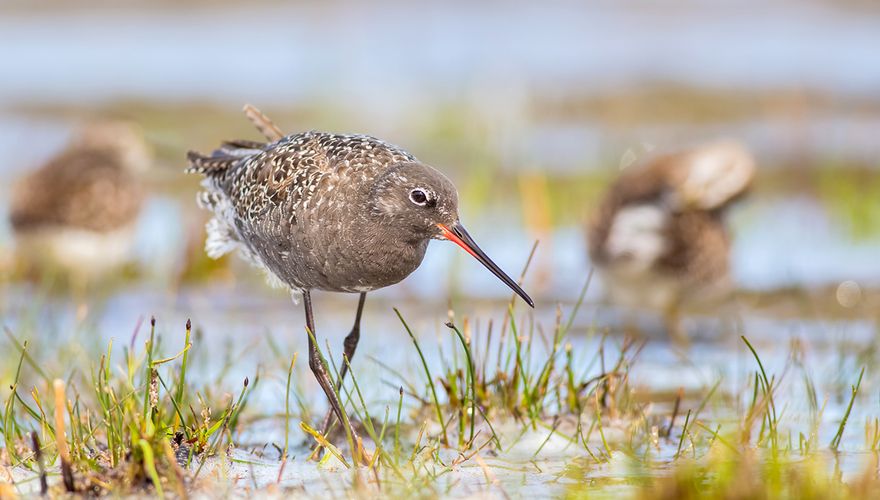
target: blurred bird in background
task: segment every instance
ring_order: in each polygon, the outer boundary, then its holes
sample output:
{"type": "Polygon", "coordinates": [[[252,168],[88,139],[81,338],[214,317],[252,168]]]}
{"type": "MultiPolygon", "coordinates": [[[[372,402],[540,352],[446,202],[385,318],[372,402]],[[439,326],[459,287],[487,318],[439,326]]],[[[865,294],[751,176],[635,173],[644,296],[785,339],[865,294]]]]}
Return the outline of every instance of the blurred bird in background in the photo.
{"type": "Polygon", "coordinates": [[[593,263],[603,280],[609,301],[629,309],[647,309],[660,312],[663,316],[667,331],[676,341],[686,340],[679,321],[680,308],[684,304],[703,304],[727,300],[732,290],[729,269],[730,238],[725,227],[724,214],[727,208],[747,191],[754,177],[755,163],[751,155],[742,145],[732,142],[717,142],[653,159],[625,170],[606,192],[588,227],[589,250],[593,263]]]}
{"type": "Polygon", "coordinates": [[[48,278],[79,287],[108,276],[111,271],[117,270],[130,259],[137,223],[146,194],[137,176],[150,165],[152,157],[141,130],[130,122],[104,121],[87,125],[77,132],[65,149],[50,159],[41,167],[18,180],[13,188],[10,210],[10,220],[16,242],[16,259],[30,277],[48,278]]]}

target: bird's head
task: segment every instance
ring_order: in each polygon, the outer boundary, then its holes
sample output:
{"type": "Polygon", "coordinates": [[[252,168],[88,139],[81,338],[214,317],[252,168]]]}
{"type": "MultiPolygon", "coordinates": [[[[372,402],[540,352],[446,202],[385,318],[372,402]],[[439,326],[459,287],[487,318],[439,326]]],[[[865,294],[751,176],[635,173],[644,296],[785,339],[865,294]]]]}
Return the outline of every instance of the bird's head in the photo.
{"type": "Polygon", "coordinates": [[[482,251],[460,222],[458,212],[458,193],[453,183],[444,175],[430,166],[417,162],[406,162],[395,165],[378,177],[371,189],[370,201],[372,213],[398,228],[398,233],[415,241],[431,239],[449,240],[457,244],[481,263],[529,304],[534,307],[532,299],[482,251]]]}
{"type": "Polygon", "coordinates": [[[455,187],[447,177],[432,167],[417,162],[397,164],[379,176],[372,188],[371,201],[373,213],[387,219],[398,227],[404,228],[411,233],[414,239],[438,238],[440,234],[437,224],[451,225],[458,220],[458,195],[455,187]]]}

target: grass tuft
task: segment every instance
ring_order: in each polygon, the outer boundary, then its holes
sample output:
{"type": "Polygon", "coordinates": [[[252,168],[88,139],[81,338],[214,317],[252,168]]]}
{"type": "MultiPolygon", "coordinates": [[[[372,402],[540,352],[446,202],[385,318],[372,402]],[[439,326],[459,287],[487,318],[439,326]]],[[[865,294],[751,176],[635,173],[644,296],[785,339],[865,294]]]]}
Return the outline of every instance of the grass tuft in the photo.
{"type": "Polygon", "coordinates": [[[11,392],[3,405],[3,434],[6,452],[12,464],[39,471],[47,464],[60,463],[63,490],[73,493],[106,494],[119,495],[150,491],[162,497],[170,484],[180,491],[183,487],[180,466],[187,466],[193,459],[201,462],[233,442],[229,428],[234,428],[253,385],[246,381],[238,399],[224,404],[203,392],[195,392],[186,379],[192,345],[190,336],[191,324],[187,322],[184,347],[174,356],[162,357],[155,317],[150,319],[150,336],[140,352],[135,351],[134,344],[123,349],[123,362],[114,369],[112,341],[89,372],[51,373],[60,368],[43,366],[27,354],[28,341],[20,342],[7,330],[13,344],[20,347],[19,362],[11,392]],[[18,389],[25,379],[32,385],[30,396],[34,406],[27,404],[18,389]],[[53,393],[50,418],[44,410],[47,406],[40,394],[53,393]],[[40,436],[47,437],[50,444],[39,447],[40,436]],[[47,382],[49,374],[57,377],[47,382]]]}

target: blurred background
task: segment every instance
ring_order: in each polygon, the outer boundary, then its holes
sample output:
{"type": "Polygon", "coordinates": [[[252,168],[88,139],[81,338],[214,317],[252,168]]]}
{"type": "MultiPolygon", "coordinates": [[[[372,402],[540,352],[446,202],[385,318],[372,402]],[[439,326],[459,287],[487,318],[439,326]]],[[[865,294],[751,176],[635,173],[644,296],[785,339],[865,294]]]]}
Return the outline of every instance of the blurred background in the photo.
{"type": "MultiPolygon", "coordinates": [[[[527,288],[542,301],[574,301],[590,269],[584,226],[603,189],[626,167],[645,158],[720,137],[739,139],[755,154],[758,172],[753,193],[731,213],[732,270],[736,286],[762,306],[777,307],[779,297],[795,297],[797,313],[849,314],[854,307],[864,313],[880,285],[880,176],[877,171],[880,154],[880,9],[873,2],[629,1],[526,3],[451,1],[431,5],[391,0],[376,2],[185,2],[141,1],[87,2],[3,0],[0,21],[0,257],[4,281],[18,283],[6,210],[13,181],[57,153],[84,122],[104,118],[131,120],[141,125],[156,160],[140,177],[150,193],[137,225],[136,245],[124,287],[172,298],[203,289],[216,305],[223,291],[265,293],[260,276],[231,258],[209,262],[202,252],[206,214],[195,206],[198,177],[182,174],[186,149],[208,150],[226,138],[261,138],[240,112],[244,102],[258,106],[288,133],[312,129],[368,133],[395,143],[449,174],[462,192],[462,218],[486,251],[513,275],[523,266],[534,240],[541,240],[527,288]],[[841,283],[858,293],[855,300],[836,301],[841,283]]],[[[393,302],[413,297],[443,305],[449,296],[503,299],[509,292],[452,246],[433,243],[423,266],[401,285],[376,294],[393,302]]],[[[588,296],[600,297],[601,283],[588,296]]]]}

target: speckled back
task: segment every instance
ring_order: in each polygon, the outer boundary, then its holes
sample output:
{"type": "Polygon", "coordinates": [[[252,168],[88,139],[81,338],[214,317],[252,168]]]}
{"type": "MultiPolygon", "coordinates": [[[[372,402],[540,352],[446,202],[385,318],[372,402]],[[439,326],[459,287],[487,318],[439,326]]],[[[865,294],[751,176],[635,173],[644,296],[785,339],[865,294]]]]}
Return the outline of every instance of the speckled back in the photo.
{"type": "Polygon", "coordinates": [[[375,227],[378,221],[370,220],[368,204],[371,186],[376,178],[393,166],[405,162],[418,162],[414,156],[397,147],[369,136],[335,134],[312,131],[288,136],[276,142],[262,145],[240,142],[229,143],[208,157],[190,153],[191,171],[206,175],[205,190],[199,197],[200,204],[214,212],[216,220],[209,223],[208,253],[217,256],[236,248],[287,286],[296,289],[318,289],[353,292],[370,290],[398,282],[415,269],[423,256],[428,241],[415,245],[403,245],[393,239],[384,238],[375,227]],[[392,259],[404,262],[396,267],[386,265],[392,259]]]}

